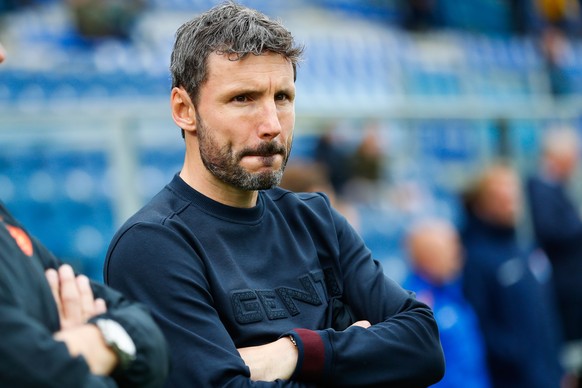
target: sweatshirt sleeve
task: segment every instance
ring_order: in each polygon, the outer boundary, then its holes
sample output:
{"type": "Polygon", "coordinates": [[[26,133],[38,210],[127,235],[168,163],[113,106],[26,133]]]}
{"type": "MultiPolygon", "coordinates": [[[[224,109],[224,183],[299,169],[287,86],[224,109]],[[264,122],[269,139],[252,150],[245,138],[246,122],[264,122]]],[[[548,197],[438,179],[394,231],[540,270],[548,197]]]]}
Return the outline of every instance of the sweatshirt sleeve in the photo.
{"type": "Polygon", "coordinates": [[[306,387],[311,385],[294,381],[280,380],[273,382],[251,381],[250,371],[240,356],[232,339],[215,308],[204,266],[194,250],[182,237],[162,225],[151,223],[140,223],[131,227],[111,243],[105,264],[104,277],[106,283],[135,299],[151,306],[153,315],[167,338],[171,351],[172,369],[167,382],[167,386],[180,387],[196,386],[245,387],[306,387]]]}
{"type": "Polygon", "coordinates": [[[368,320],[373,325],[367,329],[354,326],[341,331],[332,329],[318,330],[296,329],[288,333],[294,337],[299,350],[299,359],[294,378],[339,386],[425,387],[434,384],[444,376],[444,357],[440,342],[437,325],[429,307],[415,299],[414,294],[405,290],[384,275],[381,265],[371,258],[371,254],[361,239],[342,216],[333,210],[339,247],[339,265],[340,277],[343,281],[343,300],[352,310],[355,320],[368,320]]]}
{"type": "MultiPolygon", "coordinates": [[[[159,387],[163,385],[169,369],[169,355],[166,341],[161,331],[144,305],[129,300],[113,288],[97,282],[91,281],[91,286],[95,298],[101,298],[105,300],[107,307],[107,312],[98,316],[93,317],[89,322],[93,322],[97,319],[102,318],[112,319],[120,324],[131,338],[136,346],[136,359],[124,370],[117,368],[112,375],[117,385],[122,386],[159,387]]],[[[43,263],[44,268],[57,268],[61,263],[41,244],[36,241],[37,251],[43,263]]]]}

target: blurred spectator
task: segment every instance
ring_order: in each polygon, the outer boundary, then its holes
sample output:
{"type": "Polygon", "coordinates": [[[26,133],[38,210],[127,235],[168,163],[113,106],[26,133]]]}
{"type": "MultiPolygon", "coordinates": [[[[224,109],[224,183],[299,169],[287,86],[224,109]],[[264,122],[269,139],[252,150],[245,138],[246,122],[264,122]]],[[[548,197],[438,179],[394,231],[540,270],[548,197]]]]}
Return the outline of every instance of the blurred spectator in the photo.
{"type": "Polygon", "coordinates": [[[437,0],[406,0],[401,2],[404,10],[404,27],[408,30],[418,32],[425,32],[438,27],[438,23],[437,0]]]}
{"type": "Polygon", "coordinates": [[[461,277],[463,261],[458,233],[452,224],[444,220],[424,220],[414,225],[407,234],[406,244],[412,270],[402,286],[417,293],[417,298],[432,307],[439,327],[441,341],[447,364],[444,378],[432,387],[447,388],[481,388],[490,386],[482,335],[475,312],[463,295],[461,277]]]}
{"type": "Polygon", "coordinates": [[[134,23],[146,5],[145,0],[67,0],[69,7],[70,7],[77,30],[82,37],[91,39],[96,38],[110,38],[129,39],[134,23]]]}
{"type": "Polygon", "coordinates": [[[378,131],[378,129],[374,127],[366,130],[360,143],[351,157],[350,165],[351,165],[352,178],[358,179],[373,183],[377,182],[383,178],[383,171],[384,155],[381,146],[378,131]]]}
{"type": "Polygon", "coordinates": [[[371,121],[355,133],[362,133],[358,142],[341,138],[337,133],[338,127],[328,126],[319,139],[315,151],[315,160],[325,168],[331,184],[337,194],[352,202],[366,203],[371,202],[377,203],[378,198],[379,186],[384,177],[384,153],[381,143],[379,124],[375,121],[371,121]]]}
{"type": "Polygon", "coordinates": [[[318,140],[315,151],[315,158],[326,170],[330,182],[337,194],[342,194],[344,187],[350,176],[349,165],[349,154],[345,145],[338,138],[335,132],[336,128],[332,124],[328,124],[323,130],[322,134],[318,140]]]}
{"type": "MultiPolygon", "coordinates": [[[[571,344],[582,342],[582,275],[582,218],[574,202],[567,192],[567,184],[572,177],[579,161],[580,145],[579,135],[571,127],[553,128],[547,132],[543,142],[543,151],[537,176],[530,177],[527,186],[534,231],[537,240],[548,256],[553,267],[558,305],[562,320],[565,340],[571,344]]],[[[582,365],[571,365],[580,373],[582,365]]]]}
{"type": "Polygon", "coordinates": [[[379,123],[372,122],[367,124],[363,131],[363,135],[355,150],[351,154],[348,160],[349,164],[349,179],[345,184],[343,193],[349,200],[360,203],[376,204],[381,200],[378,198],[384,179],[384,172],[385,164],[384,151],[382,147],[382,141],[379,130],[379,123]]]}
{"type": "Polygon", "coordinates": [[[546,69],[550,84],[550,92],[557,97],[570,94],[573,91],[566,67],[564,63],[568,40],[564,32],[559,28],[548,26],[543,29],[540,38],[541,54],[545,63],[546,69]]]}
{"type": "Polygon", "coordinates": [[[580,24],[580,6],[577,0],[537,0],[536,4],[543,23],[546,25],[558,28],[565,32],[576,32],[580,24]]]}
{"type": "Polygon", "coordinates": [[[537,20],[537,15],[535,7],[530,0],[507,0],[509,4],[509,10],[512,26],[512,32],[518,35],[525,35],[534,31],[537,20]]]}
{"type": "Polygon", "coordinates": [[[326,194],[330,200],[332,206],[342,214],[356,230],[359,230],[359,216],[356,209],[348,203],[342,200],[336,193],[327,176],[325,168],[321,165],[317,163],[301,162],[290,162],[286,168],[280,186],[281,187],[294,192],[321,192],[326,194]]]}
{"type": "Polygon", "coordinates": [[[486,169],[476,183],[466,194],[466,219],[461,235],[466,254],[464,277],[465,295],[474,308],[481,324],[486,344],[487,356],[493,387],[534,388],[559,387],[562,375],[559,359],[560,336],[556,310],[553,301],[550,265],[543,253],[530,247],[524,248],[519,242],[516,227],[523,203],[518,176],[511,168],[501,165],[496,165],[486,169]]]}

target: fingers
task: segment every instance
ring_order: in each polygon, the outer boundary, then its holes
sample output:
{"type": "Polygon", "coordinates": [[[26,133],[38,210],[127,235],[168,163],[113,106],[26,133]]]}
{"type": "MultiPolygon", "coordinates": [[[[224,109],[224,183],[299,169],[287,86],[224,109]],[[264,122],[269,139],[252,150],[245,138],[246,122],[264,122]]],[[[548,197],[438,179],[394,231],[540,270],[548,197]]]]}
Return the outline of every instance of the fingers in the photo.
{"type": "Polygon", "coordinates": [[[73,270],[70,265],[64,264],[58,270],[60,281],[60,293],[63,315],[66,321],[70,321],[73,325],[83,322],[83,316],[81,298],[81,293],[78,287],[76,278],[73,270]]]}
{"type": "Polygon", "coordinates": [[[94,314],[95,304],[94,297],[90,285],[89,279],[84,275],[80,275],[76,277],[77,289],[79,293],[80,299],[80,308],[83,320],[85,321],[94,314]]]}
{"type": "Polygon", "coordinates": [[[94,314],[92,315],[97,315],[104,314],[107,310],[106,302],[102,299],[101,298],[97,298],[94,302],[94,314]]]}
{"type": "Polygon", "coordinates": [[[84,275],[76,276],[71,266],[66,264],[56,270],[52,269],[48,269],[45,274],[58,309],[62,329],[67,329],[84,323],[93,316],[107,312],[106,302],[102,299],[95,299],[91,287],[89,279],[84,275]]]}
{"type": "Polygon", "coordinates": [[[62,316],[63,311],[62,310],[62,306],[60,294],[60,282],[58,272],[54,269],[50,268],[45,271],[45,275],[49,284],[53,297],[56,303],[59,316],[62,316]]]}

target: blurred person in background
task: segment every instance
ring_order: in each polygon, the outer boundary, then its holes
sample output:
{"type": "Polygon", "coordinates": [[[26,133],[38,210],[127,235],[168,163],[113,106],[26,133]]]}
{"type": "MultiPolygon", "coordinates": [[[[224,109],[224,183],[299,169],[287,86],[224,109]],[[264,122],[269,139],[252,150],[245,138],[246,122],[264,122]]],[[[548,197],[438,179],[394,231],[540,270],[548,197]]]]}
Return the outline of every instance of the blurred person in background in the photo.
{"type": "Polygon", "coordinates": [[[557,28],[567,34],[576,35],[581,32],[580,27],[581,16],[580,11],[580,5],[579,0],[536,0],[535,4],[540,15],[542,24],[546,27],[546,26],[557,28]]]}
{"type": "Polygon", "coordinates": [[[385,182],[384,171],[386,165],[386,161],[380,133],[380,127],[378,122],[369,122],[362,130],[362,136],[354,151],[349,156],[348,162],[349,172],[349,178],[344,187],[343,196],[352,202],[366,204],[378,204],[381,200],[383,183],[385,182]]]}
{"type": "Polygon", "coordinates": [[[443,219],[424,219],[414,223],[407,233],[405,241],[411,271],[403,283],[403,287],[416,293],[418,299],[430,306],[433,310],[439,327],[440,336],[447,365],[444,378],[432,387],[447,388],[481,388],[490,387],[484,344],[478,320],[473,309],[463,294],[461,277],[464,259],[457,230],[450,222],[443,219]]]}
{"type": "MultiPolygon", "coordinates": [[[[582,354],[582,216],[568,190],[568,185],[573,177],[579,162],[580,146],[580,138],[576,130],[569,126],[549,129],[545,134],[538,173],[528,179],[527,190],[534,233],[538,243],[548,256],[553,268],[557,301],[563,327],[564,338],[568,345],[566,354],[582,354]]],[[[569,369],[573,369],[582,378],[581,357],[566,357],[569,369]]]]}
{"type": "MultiPolygon", "coordinates": [[[[71,266],[62,263],[38,241],[29,235],[0,202],[0,386],[24,388],[51,387],[161,387],[169,369],[168,355],[165,340],[144,306],[125,299],[121,294],[106,286],[92,282],[85,275],[76,275],[71,266]]],[[[0,44],[0,63],[4,60],[5,52],[0,44]]]]}
{"type": "Polygon", "coordinates": [[[404,14],[403,19],[403,27],[414,32],[428,32],[435,29],[436,27],[440,27],[442,23],[439,19],[438,11],[437,0],[407,0],[401,1],[401,5],[404,14]]]}
{"type": "Polygon", "coordinates": [[[339,137],[337,133],[336,123],[328,123],[320,131],[323,133],[318,138],[314,153],[316,161],[323,167],[334,190],[339,195],[343,195],[344,187],[350,178],[351,174],[349,148],[345,142],[339,137]]]}
{"type": "Polygon", "coordinates": [[[110,244],[104,270],[105,282],[150,305],[170,343],[173,363],[167,385],[172,387],[251,386],[367,386],[426,387],[440,380],[444,372],[444,362],[433,312],[387,276],[355,230],[322,193],[294,193],[278,187],[291,151],[295,118],[295,75],[303,49],[284,26],[261,13],[232,2],[220,4],[185,23],[178,29],[171,59],[173,86],[170,97],[172,116],[185,138],[185,159],[181,170],[156,196],[121,227],[110,244]]]}
{"type": "Polygon", "coordinates": [[[550,87],[550,91],[554,97],[560,97],[570,95],[574,91],[572,80],[570,74],[565,65],[566,64],[570,41],[563,30],[553,26],[545,26],[541,32],[539,39],[540,50],[546,69],[550,87]]]}
{"type": "Polygon", "coordinates": [[[517,232],[517,227],[523,204],[520,183],[517,173],[511,168],[502,164],[496,164],[485,169],[475,183],[465,194],[466,215],[461,234],[466,256],[463,278],[465,296],[476,311],[484,336],[491,379],[493,387],[536,388],[560,387],[563,374],[559,358],[559,351],[561,338],[553,294],[550,264],[541,250],[520,243],[517,232]]]}
{"type": "Polygon", "coordinates": [[[282,188],[298,193],[303,192],[320,192],[324,193],[328,196],[331,205],[343,215],[356,230],[359,230],[360,223],[359,216],[357,209],[348,202],[338,196],[330,182],[324,166],[316,162],[296,162],[287,164],[283,177],[279,186],[282,188]]]}
{"type": "Polygon", "coordinates": [[[81,37],[89,39],[115,38],[124,40],[130,38],[133,26],[148,3],[144,0],[66,0],[74,20],[77,31],[81,37]]]}

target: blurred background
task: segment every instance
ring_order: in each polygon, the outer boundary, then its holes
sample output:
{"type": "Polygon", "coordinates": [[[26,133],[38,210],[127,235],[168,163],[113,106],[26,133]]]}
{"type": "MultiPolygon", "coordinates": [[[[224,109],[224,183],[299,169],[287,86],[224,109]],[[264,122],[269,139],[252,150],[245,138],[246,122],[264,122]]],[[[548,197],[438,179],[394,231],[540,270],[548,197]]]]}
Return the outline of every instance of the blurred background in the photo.
{"type": "MultiPolygon", "coordinates": [[[[402,245],[403,232],[418,217],[436,216],[459,222],[459,194],[483,166],[500,156],[510,161],[523,177],[536,167],[543,131],[554,125],[568,125],[579,131],[582,124],[582,28],[579,2],[562,0],[304,0],[247,1],[240,2],[279,18],[306,47],[305,58],[298,71],[296,136],[289,171],[318,163],[321,183],[328,183],[340,209],[348,216],[391,276],[400,281],[408,273],[402,245]]],[[[182,165],[183,141],[169,114],[169,58],[176,28],[183,22],[218,2],[213,0],[0,0],[0,39],[9,56],[0,71],[0,196],[17,218],[58,255],[99,281],[107,245],[118,226],[166,184],[182,165]]],[[[582,203],[582,180],[574,179],[571,189],[578,204],[582,203]]]]}

